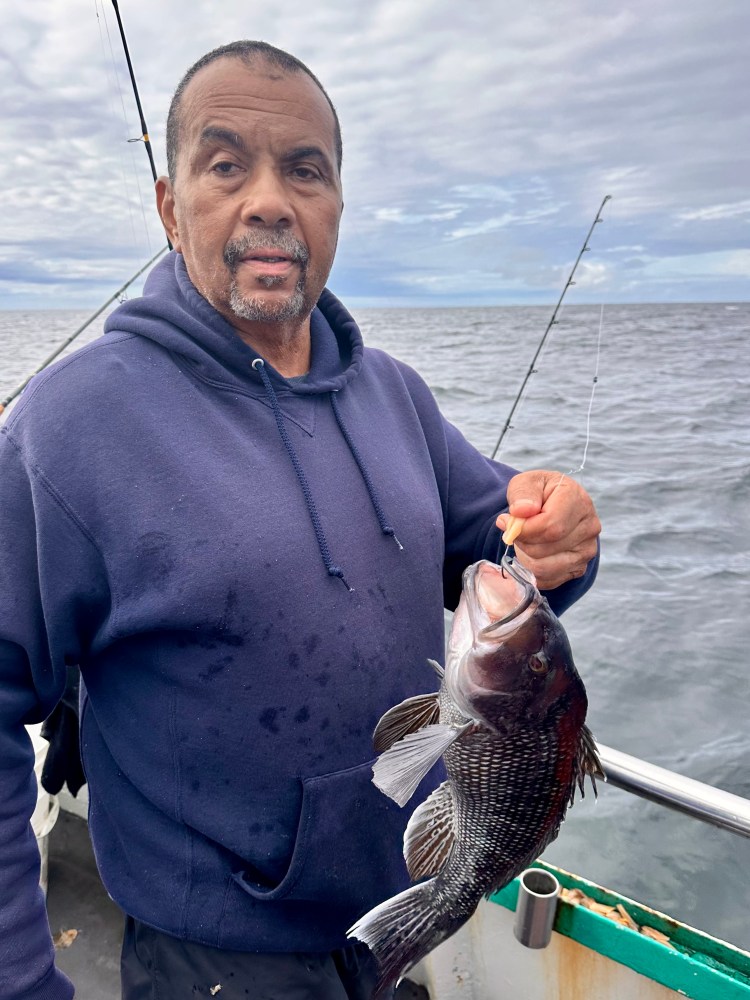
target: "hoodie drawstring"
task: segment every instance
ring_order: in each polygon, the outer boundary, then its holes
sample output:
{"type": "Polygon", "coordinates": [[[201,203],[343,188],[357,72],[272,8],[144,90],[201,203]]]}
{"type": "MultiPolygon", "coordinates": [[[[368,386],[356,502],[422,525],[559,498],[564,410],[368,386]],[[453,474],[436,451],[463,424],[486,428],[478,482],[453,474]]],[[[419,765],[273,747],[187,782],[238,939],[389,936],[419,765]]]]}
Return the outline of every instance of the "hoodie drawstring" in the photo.
{"type": "MultiPolygon", "coordinates": [[[[262,358],[257,358],[252,361],[252,366],[260,376],[272,408],[280,436],[297,476],[326,570],[329,575],[340,579],[351,593],[353,589],[346,580],[342,568],[334,564],[311,490],[286,428],[282,411],[274,388],[262,358]]],[[[383,534],[392,537],[401,551],[402,546],[388,522],[372,480],[360,454],[351,438],[342,418],[334,392],[329,394],[335,418],[344,439],[358,467],[383,534]]]]}
{"type": "Polygon", "coordinates": [[[343,420],[336,397],[335,392],[330,392],[330,398],[331,404],[337,423],[342,434],[358,467],[377,517],[382,533],[393,538],[399,549],[403,551],[403,547],[396,536],[393,528],[389,525],[370,475],[356,446],[351,438],[343,420]]]}
{"type": "Polygon", "coordinates": [[[285,426],[282,412],[273,386],[265,368],[263,359],[257,358],[252,362],[252,366],[260,375],[273,410],[279,432],[296,474],[301,488],[325,567],[329,575],[341,579],[349,591],[354,591],[345,580],[343,570],[334,564],[328,546],[317,509],[308,483],[285,426]]]}

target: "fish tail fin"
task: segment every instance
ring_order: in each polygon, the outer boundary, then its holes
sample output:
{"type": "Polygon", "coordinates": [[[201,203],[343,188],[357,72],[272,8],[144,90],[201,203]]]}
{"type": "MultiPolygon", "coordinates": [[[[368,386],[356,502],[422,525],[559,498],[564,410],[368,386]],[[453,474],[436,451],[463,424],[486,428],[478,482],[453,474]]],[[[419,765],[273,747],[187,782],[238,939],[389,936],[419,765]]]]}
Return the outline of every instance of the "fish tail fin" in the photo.
{"type": "Polygon", "coordinates": [[[435,909],[434,878],[409,888],[375,907],[362,917],[348,932],[348,937],[354,937],[368,945],[378,963],[380,975],[372,996],[376,1000],[391,986],[397,984],[406,972],[440,943],[461,927],[470,914],[455,915],[435,909]]]}

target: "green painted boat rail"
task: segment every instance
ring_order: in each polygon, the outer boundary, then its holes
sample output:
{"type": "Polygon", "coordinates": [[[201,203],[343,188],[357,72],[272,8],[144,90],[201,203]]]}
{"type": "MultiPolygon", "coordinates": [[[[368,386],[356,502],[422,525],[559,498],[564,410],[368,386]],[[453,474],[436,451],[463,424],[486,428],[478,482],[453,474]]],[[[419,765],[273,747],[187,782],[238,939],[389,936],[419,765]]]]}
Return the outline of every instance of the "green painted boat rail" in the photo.
{"type": "MultiPolygon", "coordinates": [[[[634,901],[543,862],[533,865],[552,873],[565,889],[576,889],[597,903],[610,907],[621,905],[638,926],[652,928],[668,937],[670,944],[662,943],[587,907],[560,900],[553,929],[560,934],[647,977],[694,1000],[750,1000],[750,954],[634,901]]],[[[491,901],[515,912],[520,880],[516,879],[490,897],[491,901]]]]}

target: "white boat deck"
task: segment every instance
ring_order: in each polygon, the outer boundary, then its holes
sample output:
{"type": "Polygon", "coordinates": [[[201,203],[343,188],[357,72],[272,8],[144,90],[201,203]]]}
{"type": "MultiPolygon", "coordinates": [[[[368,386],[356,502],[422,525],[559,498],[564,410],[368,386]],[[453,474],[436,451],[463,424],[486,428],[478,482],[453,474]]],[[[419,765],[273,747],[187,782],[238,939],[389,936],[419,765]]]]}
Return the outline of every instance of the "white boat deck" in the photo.
{"type": "Polygon", "coordinates": [[[57,964],[76,984],[76,1000],[120,1000],[119,958],[124,919],[121,911],[107,894],[99,878],[88,834],[87,821],[62,810],[49,836],[48,885],[47,908],[53,936],[63,931],[77,930],[77,935],[68,948],[57,949],[57,964]]]}

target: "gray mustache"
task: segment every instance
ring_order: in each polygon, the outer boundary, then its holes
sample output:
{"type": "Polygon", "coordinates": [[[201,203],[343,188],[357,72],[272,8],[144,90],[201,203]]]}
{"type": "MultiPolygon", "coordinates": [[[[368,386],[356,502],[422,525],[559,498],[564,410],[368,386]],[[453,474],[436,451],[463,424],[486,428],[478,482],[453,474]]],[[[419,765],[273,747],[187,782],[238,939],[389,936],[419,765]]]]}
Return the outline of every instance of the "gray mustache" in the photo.
{"type": "Polygon", "coordinates": [[[285,230],[251,230],[242,237],[230,241],[226,244],[223,256],[224,262],[233,272],[240,259],[249,252],[260,249],[277,250],[290,257],[304,268],[309,260],[309,252],[305,244],[285,230]]]}

